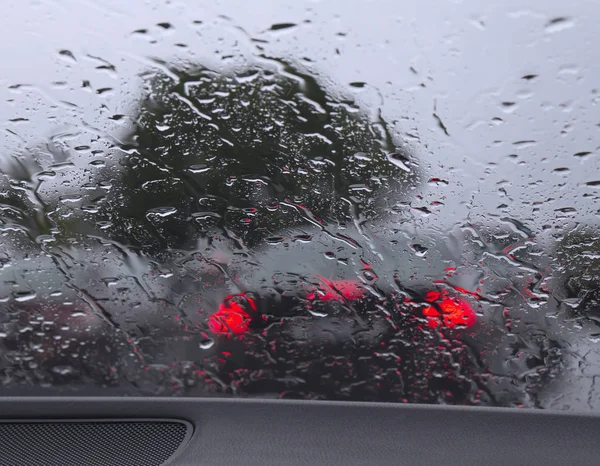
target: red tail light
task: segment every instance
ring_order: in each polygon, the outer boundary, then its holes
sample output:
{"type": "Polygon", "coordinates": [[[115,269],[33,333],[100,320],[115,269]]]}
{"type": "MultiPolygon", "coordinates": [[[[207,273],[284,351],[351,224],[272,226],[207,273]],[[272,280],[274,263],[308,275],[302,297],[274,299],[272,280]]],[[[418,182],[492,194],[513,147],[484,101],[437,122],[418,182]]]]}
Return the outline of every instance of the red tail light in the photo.
{"type": "Polygon", "coordinates": [[[476,321],[476,315],[467,301],[459,298],[444,297],[440,292],[428,292],[425,298],[425,301],[436,304],[436,306],[428,306],[423,311],[423,315],[428,318],[428,323],[431,328],[436,328],[442,324],[450,329],[458,326],[472,327],[476,321]]]}
{"type": "MultiPolygon", "coordinates": [[[[209,317],[208,325],[211,331],[215,333],[240,335],[248,331],[251,321],[251,317],[241,304],[236,300],[236,296],[230,296],[220,306],[217,312],[213,314],[209,317]]],[[[241,295],[254,311],[257,309],[253,299],[241,295]]]]}

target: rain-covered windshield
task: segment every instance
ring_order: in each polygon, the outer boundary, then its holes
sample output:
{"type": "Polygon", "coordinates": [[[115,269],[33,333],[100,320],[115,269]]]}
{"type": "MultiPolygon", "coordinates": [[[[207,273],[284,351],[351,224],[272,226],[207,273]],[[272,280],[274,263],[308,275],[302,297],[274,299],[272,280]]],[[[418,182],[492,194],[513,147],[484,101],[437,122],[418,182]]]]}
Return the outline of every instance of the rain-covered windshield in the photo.
{"type": "Polygon", "coordinates": [[[8,2],[3,11],[0,85],[2,137],[0,169],[0,394],[99,394],[217,396],[404,402],[547,408],[584,411],[600,408],[595,380],[600,373],[600,243],[598,232],[599,145],[597,116],[599,63],[594,43],[600,7],[591,2],[495,1],[355,2],[234,1],[193,6],[193,2],[41,1],[8,2]]]}

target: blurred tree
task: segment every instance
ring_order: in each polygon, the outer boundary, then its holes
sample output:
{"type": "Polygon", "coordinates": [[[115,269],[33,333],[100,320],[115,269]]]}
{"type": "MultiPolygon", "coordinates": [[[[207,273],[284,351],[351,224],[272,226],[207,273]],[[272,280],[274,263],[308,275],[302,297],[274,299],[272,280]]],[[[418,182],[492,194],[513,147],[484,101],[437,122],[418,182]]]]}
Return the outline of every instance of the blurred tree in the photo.
{"type": "Polygon", "coordinates": [[[20,228],[33,239],[40,235],[50,233],[51,224],[46,216],[46,211],[44,201],[36,190],[37,182],[34,174],[41,171],[33,157],[14,157],[0,172],[4,176],[0,176],[0,226],[8,228],[20,228]]]}
{"type": "Polygon", "coordinates": [[[411,160],[397,150],[384,120],[372,121],[351,101],[336,101],[328,95],[313,78],[301,75],[288,65],[281,65],[278,71],[256,68],[229,75],[216,73],[202,67],[166,74],[160,72],[147,80],[145,98],[141,103],[132,145],[123,149],[127,154],[121,161],[123,167],[99,215],[113,226],[102,233],[115,240],[153,254],[168,248],[193,248],[199,238],[223,235],[241,249],[252,248],[262,239],[285,227],[306,223],[320,224],[339,223],[380,215],[377,202],[390,194],[397,200],[416,183],[417,173],[411,160]]]}
{"type": "Polygon", "coordinates": [[[561,287],[559,291],[562,299],[569,303],[567,308],[572,315],[585,318],[600,325],[600,238],[595,228],[588,226],[580,226],[564,235],[560,235],[557,239],[554,261],[557,281],[561,287]]]}

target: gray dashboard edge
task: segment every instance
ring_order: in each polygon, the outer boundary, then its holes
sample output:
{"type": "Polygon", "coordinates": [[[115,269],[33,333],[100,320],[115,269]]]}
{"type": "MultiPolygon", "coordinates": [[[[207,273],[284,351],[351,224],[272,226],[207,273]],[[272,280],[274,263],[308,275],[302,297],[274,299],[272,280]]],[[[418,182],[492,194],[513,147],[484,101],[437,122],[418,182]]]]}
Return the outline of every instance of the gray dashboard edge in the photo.
{"type": "Polygon", "coordinates": [[[4,420],[47,419],[175,418],[191,422],[196,430],[187,446],[170,464],[185,465],[298,465],[303,464],[354,465],[509,464],[547,465],[552,464],[598,464],[598,455],[595,449],[600,432],[600,416],[529,410],[398,404],[296,401],[214,398],[66,397],[0,397],[0,418],[4,420]]]}

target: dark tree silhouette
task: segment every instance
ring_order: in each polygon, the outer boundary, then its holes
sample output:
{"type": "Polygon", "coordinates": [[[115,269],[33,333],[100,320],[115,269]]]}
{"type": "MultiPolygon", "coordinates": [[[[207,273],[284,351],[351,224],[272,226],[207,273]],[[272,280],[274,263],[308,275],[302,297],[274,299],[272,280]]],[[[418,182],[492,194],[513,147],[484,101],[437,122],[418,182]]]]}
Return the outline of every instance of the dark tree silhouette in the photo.
{"type": "Polygon", "coordinates": [[[557,278],[562,287],[561,293],[570,304],[567,308],[568,313],[573,317],[586,319],[600,326],[600,269],[599,265],[600,253],[600,238],[594,227],[581,225],[572,231],[558,237],[554,258],[557,278]]]}
{"type": "Polygon", "coordinates": [[[313,78],[302,75],[289,66],[278,64],[278,71],[256,68],[228,75],[216,73],[201,67],[173,71],[170,76],[160,72],[146,81],[146,96],[141,104],[131,147],[124,148],[128,155],[122,160],[123,168],[101,212],[113,226],[105,232],[115,240],[153,254],[169,248],[191,248],[198,238],[222,233],[241,249],[252,248],[262,239],[285,227],[306,223],[341,223],[381,215],[376,206],[392,193],[396,200],[416,185],[417,174],[414,162],[397,149],[383,119],[372,121],[352,101],[339,101],[328,95],[313,78]]]}

